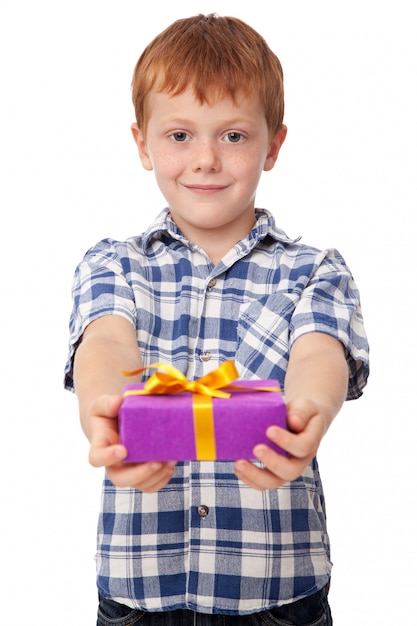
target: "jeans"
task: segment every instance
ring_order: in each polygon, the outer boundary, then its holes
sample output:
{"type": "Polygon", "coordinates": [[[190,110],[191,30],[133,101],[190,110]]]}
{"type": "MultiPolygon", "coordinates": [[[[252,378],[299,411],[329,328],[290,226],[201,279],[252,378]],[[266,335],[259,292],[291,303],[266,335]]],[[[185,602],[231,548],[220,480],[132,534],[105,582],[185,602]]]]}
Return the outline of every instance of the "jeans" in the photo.
{"type": "Polygon", "coordinates": [[[145,612],[141,610],[133,610],[126,606],[100,597],[97,626],[332,626],[331,612],[328,602],[328,585],[321,590],[313,595],[293,603],[276,608],[249,615],[235,616],[195,613],[189,610],[177,610],[169,612],[145,612]]]}

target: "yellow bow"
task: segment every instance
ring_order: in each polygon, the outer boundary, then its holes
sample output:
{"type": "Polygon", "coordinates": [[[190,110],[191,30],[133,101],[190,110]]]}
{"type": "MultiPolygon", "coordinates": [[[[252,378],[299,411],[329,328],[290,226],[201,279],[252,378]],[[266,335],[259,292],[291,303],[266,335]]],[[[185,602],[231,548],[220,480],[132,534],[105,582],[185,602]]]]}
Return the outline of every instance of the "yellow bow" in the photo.
{"type": "Polygon", "coordinates": [[[157,372],[152,375],[146,383],[143,390],[136,390],[126,391],[124,395],[137,395],[181,393],[187,391],[196,394],[213,397],[224,398],[230,397],[230,393],[218,390],[226,387],[239,376],[233,361],[227,361],[222,364],[216,369],[195,381],[190,381],[177,369],[173,366],[165,363],[156,363],[144,368],[129,372],[123,371],[123,375],[137,375],[150,368],[165,370],[162,372],[157,372]]]}

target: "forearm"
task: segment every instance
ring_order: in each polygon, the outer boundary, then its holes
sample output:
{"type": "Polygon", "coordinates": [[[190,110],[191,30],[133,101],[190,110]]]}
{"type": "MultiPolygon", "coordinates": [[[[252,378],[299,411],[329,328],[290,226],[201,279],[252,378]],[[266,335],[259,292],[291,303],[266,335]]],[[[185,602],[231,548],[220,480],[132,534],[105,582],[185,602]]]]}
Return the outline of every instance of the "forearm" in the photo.
{"type": "Polygon", "coordinates": [[[76,394],[78,399],[81,425],[88,438],[88,429],[87,418],[90,406],[100,395],[121,395],[125,384],[129,382],[135,382],[137,378],[127,379],[122,370],[133,370],[138,369],[143,365],[134,335],[127,342],[124,337],[120,339],[115,335],[98,332],[92,332],[86,332],[82,341],[77,350],[74,361],[74,381],[76,394]]]}
{"type": "Polygon", "coordinates": [[[288,428],[284,429],[272,425],[267,432],[269,439],[288,453],[287,457],[280,455],[264,444],[260,444],[254,448],[254,456],[263,463],[264,469],[246,461],[238,461],[235,468],[235,474],[248,485],[258,489],[274,489],[298,478],[316,455],[324,434],[345,400],[348,381],[348,369],[342,344],[337,340],[323,333],[314,332],[298,337],[291,350],[284,388],[288,412],[287,416],[288,428]]]}
{"type": "Polygon", "coordinates": [[[285,399],[288,404],[297,399],[307,399],[317,405],[323,418],[325,430],[329,427],[332,421],[339,411],[346,397],[348,380],[348,368],[342,345],[330,337],[316,333],[300,338],[295,344],[291,355],[285,380],[285,399]]]}
{"type": "Polygon", "coordinates": [[[121,396],[123,388],[127,381],[135,382],[139,377],[124,377],[123,370],[132,371],[142,368],[142,362],[137,342],[136,330],[130,322],[121,316],[109,315],[95,320],[85,329],[81,343],[78,347],[74,362],[74,381],[79,403],[81,425],[90,443],[89,461],[95,467],[105,467],[108,477],[116,487],[133,487],[145,492],[152,492],[162,488],[171,479],[176,463],[124,463],[127,453],[126,447],[121,444],[118,429],[118,415],[122,400],[121,396]]]}

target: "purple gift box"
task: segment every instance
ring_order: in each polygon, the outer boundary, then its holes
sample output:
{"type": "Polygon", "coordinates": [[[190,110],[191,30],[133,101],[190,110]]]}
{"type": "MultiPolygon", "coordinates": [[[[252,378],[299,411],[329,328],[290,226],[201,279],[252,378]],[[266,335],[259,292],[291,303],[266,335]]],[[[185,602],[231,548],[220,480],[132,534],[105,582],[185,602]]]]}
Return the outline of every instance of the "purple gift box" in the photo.
{"type": "MultiPolygon", "coordinates": [[[[276,381],[270,380],[258,380],[244,381],[238,380],[233,385],[244,389],[225,388],[230,398],[209,398],[188,392],[161,394],[125,395],[119,414],[119,426],[120,442],[128,449],[128,455],[124,462],[208,460],[219,460],[254,459],[253,450],[256,444],[264,443],[279,453],[285,455],[287,454],[268,439],[265,433],[269,426],[276,425],[286,428],[286,407],[276,381]],[[211,408],[201,409],[201,415],[196,405],[202,397],[205,404],[209,404],[211,408]],[[262,388],[275,389],[272,391],[259,390],[262,388]],[[208,413],[212,418],[204,417],[208,413]],[[211,426],[207,427],[207,419],[211,426]]],[[[144,383],[125,385],[125,393],[130,394],[143,389],[144,383]]]]}

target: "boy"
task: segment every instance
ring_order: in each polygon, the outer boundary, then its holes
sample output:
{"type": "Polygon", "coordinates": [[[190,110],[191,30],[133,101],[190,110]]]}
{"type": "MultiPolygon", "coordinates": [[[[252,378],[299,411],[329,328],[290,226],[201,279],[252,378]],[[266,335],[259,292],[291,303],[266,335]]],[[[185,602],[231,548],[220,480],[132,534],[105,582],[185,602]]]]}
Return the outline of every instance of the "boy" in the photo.
{"type": "Polygon", "coordinates": [[[331,624],[327,595],[331,568],[322,489],[316,459],[319,443],[345,400],[360,397],[368,376],[368,350],[356,287],[342,256],[335,250],[320,251],[287,238],[267,210],[255,209],[255,193],[262,172],[273,169],[285,137],[282,69],[277,58],[257,32],[236,18],[201,15],[173,23],[145,49],[135,68],[132,89],[136,118],[132,131],[144,169],[152,170],[168,205],[143,235],[121,242],[105,239],[89,251],[77,269],[74,284],[74,308],[71,320],[71,349],[66,371],[66,385],[77,392],[82,426],[89,440],[91,465],[106,467],[99,527],[97,561],[100,604],[97,624],[294,624],[331,624]],[[285,458],[263,444],[253,448],[256,461],[123,464],[127,450],[118,442],[117,417],[125,379],[121,373],[159,362],[171,363],[191,380],[206,374],[228,359],[235,361],[241,379],[273,378],[283,387],[288,411],[288,430],[271,427],[267,433],[270,440],[289,452],[285,458]]]}

